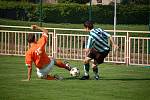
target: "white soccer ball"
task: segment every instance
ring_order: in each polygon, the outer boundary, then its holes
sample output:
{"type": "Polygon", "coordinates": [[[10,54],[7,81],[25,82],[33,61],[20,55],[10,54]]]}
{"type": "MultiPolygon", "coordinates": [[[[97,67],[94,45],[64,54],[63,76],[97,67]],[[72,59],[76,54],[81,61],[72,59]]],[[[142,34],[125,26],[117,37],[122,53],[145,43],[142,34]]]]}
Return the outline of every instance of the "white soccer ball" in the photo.
{"type": "Polygon", "coordinates": [[[76,77],[78,77],[80,75],[80,71],[77,67],[73,67],[70,71],[70,75],[76,77]]]}

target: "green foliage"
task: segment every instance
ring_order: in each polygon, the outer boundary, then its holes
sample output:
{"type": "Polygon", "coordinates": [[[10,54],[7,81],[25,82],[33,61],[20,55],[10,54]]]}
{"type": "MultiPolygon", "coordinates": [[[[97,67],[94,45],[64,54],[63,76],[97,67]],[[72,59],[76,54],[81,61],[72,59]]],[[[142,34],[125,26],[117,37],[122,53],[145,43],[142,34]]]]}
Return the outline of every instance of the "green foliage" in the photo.
{"type": "Polygon", "coordinates": [[[149,9],[149,7],[145,5],[146,6],[142,5],[129,5],[131,6],[127,5],[120,5],[122,6],[118,6],[117,11],[120,11],[117,13],[118,19],[116,20],[120,23],[129,24],[127,23],[134,24],[136,22],[138,24],[148,24],[149,20],[150,7],[149,9]]]}
{"type": "MultiPolygon", "coordinates": [[[[43,22],[60,23],[82,23],[87,20],[89,19],[89,7],[88,5],[74,4],[43,4],[42,13],[42,20],[43,22]]],[[[40,4],[21,3],[15,2],[0,2],[0,13],[1,13],[0,17],[3,18],[16,19],[21,20],[32,21],[36,21],[38,22],[40,18],[40,4]]],[[[148,24],[149,22],[149,17],[150,9],[148,6],[144,5],[117,5],[117,24],[148,24]]],[[[92,21],[97,23],[106,24],[111,24],[113,23],[114,11],[114,7],[111,5],[99,5],[95,6],[92,6],[92,21]]]]}
{"type": "Polygon", "coordinates": [[[91,0],[58,0],[59,3],[72,3],[85,4],[87,3],[91,0]]]}
{"type": "Polygon", "coordinates": [[[120,3],[125,4],[141,4],[139,5],[143,4],[148,5],[150,4],[149,0],[122,0],[122,2],[120,3]]]}
{"type": "Polygon", "coordinates": [[[0,13],[1,13],[0,17],[5,18],[13,19],[22,20],[26,20],[30,19],[30,13],[31,15],[33,11],[32,10],[34,7],[34,5],[29,4],[31,3],[16,2],[10,2],[2,1],[4,2],[0,2],[0,13]]]}
{"type": "Polygon", "coordinates": [[[70,4],[72,5],[68,4],[61,4],[59,5],[45,5],[43,8],[43,18],[44,22],[53,22],[57,23],[61,22],[66,23],[77,23],[81,22],[81,23],[88,19],[88,14],[87,9],[88,9],[86,5],[80,5],[70,4]]]}
{"type": "MultiPolygon", "coordinates": [[[[36,22],[22,21],[16,20],[0,19],[0,25],[5,25],[20,26],[29,26],[29,28],[32,24],[36,24],[40,25],[40,23],[38,22],[36,22]]],[[[117,30],[123,30],[138,31],[149,31],[149,29],[148,25],[133,25],[125,24],[121,25],[117,24],[116,26],[117,30]]],[[[82,29],[83,27],[83,23],[81,24],[76,24],[60,23],[59,24],[53,23],[44,23],[43,21],[42,26],[44,27],[59,28],[69,28],[78,29],[82,29]]],[[[100,27],[105,30],[113,30],[113,24],[95,24],[97,23],[93,24],[96,26],[94,27],[100,27]]],[[[2,27],[1,29],[3,29],[2,27]]]]}

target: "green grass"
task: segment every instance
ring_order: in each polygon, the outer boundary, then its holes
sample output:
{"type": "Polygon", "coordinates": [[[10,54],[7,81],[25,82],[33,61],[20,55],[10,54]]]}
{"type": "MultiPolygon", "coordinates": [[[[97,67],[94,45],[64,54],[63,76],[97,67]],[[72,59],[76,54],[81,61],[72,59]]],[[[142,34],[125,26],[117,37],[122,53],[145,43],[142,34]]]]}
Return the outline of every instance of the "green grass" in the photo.
{"type": "MultiPolygon", "coordinates": [[[[41,24],[38,22],[32,22],[24,21],[14,20],[4,19],[0,19],[0,25],[5,25],[20,26],[30,26],[32,24],[41,24]]],[[[83,28],[83,24],[77,24],[61,23],[58,24],[54,23],[44,23],[42,24],[44,27],[57,28],[72,28],[76,29],[77,28],[81,29],[83,28]]],[[[147,31],[149,30],[149,26],[147,25],[118,25],[117,24],[116,29],[120,30],[124,30],[137,31],[147,31]]],[[[109,24],[95,24],[95,27],[99,27],[106,30],[113,30],[113,25],[109,24]]]]}
{"type": "MultiPolygon", "coordinates": [[[[94,73],[90,72],[91,78],[91,80],[87,80],[85,81],[73,78],[71,78],[68,72],[62,69],[60,69],[56,67],[53,69],[52,74],[57,74],[64,77],[64,80],[51,81],[43,80],[37,78],[35,68],[33,68],[32,79],[32,80],[28,82],[24,82],[20,80],[26,79],[27,73],[27,69],[24,65],[24,57],[4,56],[0,56],[0,100],[150,100],[150,68],[146,68],[142,66],[128,66],[124,65],[108,64],[102,64],[100,68],[100,71],[102,79],[97,81],[93,79],[93,74],[94,73]]],[[[80,68],[81,72],[82,73],[83,73],[82,64],[82,62],[78,61],[70,61],[71,64],[80,68]]]]}

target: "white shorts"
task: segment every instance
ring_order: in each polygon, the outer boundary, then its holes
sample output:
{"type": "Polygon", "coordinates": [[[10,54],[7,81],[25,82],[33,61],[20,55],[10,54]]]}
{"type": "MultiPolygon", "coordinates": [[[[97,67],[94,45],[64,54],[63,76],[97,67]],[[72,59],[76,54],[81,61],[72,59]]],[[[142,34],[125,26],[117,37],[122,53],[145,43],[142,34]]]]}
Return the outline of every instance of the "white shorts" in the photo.
{"type": "Polygon", "coordinates": [[[47,65],[42,69],[35,68],[37,69],[37,74],[39,78],[46,78],[48,74],[52,69],[54,65],[54,59],[51,59],[51,60],[50,64],[47,65]]]}

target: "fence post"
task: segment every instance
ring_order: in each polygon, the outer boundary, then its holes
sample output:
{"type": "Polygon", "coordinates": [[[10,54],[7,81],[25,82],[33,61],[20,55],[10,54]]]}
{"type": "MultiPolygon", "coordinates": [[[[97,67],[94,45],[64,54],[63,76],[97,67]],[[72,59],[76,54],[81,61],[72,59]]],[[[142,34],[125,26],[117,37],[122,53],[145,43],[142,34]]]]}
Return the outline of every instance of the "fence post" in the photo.
{"type": "MultiPolygon", "coordinates": [[[[148,54],[150,54],[150,40],[148,40],[148,46],[147,44],[148,48],[147,46],[148,50],[148,54]]],[[[148,37],[150,37],[150,33],[149,32],[148,37]]]]}
{"type": "Polygon", "coordinates": [[[129,32],[127,32],[127,36],[126,40],[127,38],[126,42],[127,46],[126,51],[126,65],[129,65],[129,32]]]}
{"type": "Polygon", "coordinates": [[[54,38],[55,28],[52,35],[52,49],[51,47],[52,53],[52,57],[54,57],[54,38]]]}
{"type": "Polygon", "coordinates": [[[55,59],[57,55],[56,56],[57,50],[57,44],[56,33],[56,29],[54,29],[54,31],[52,35],[52,55],[55,59]]]}

